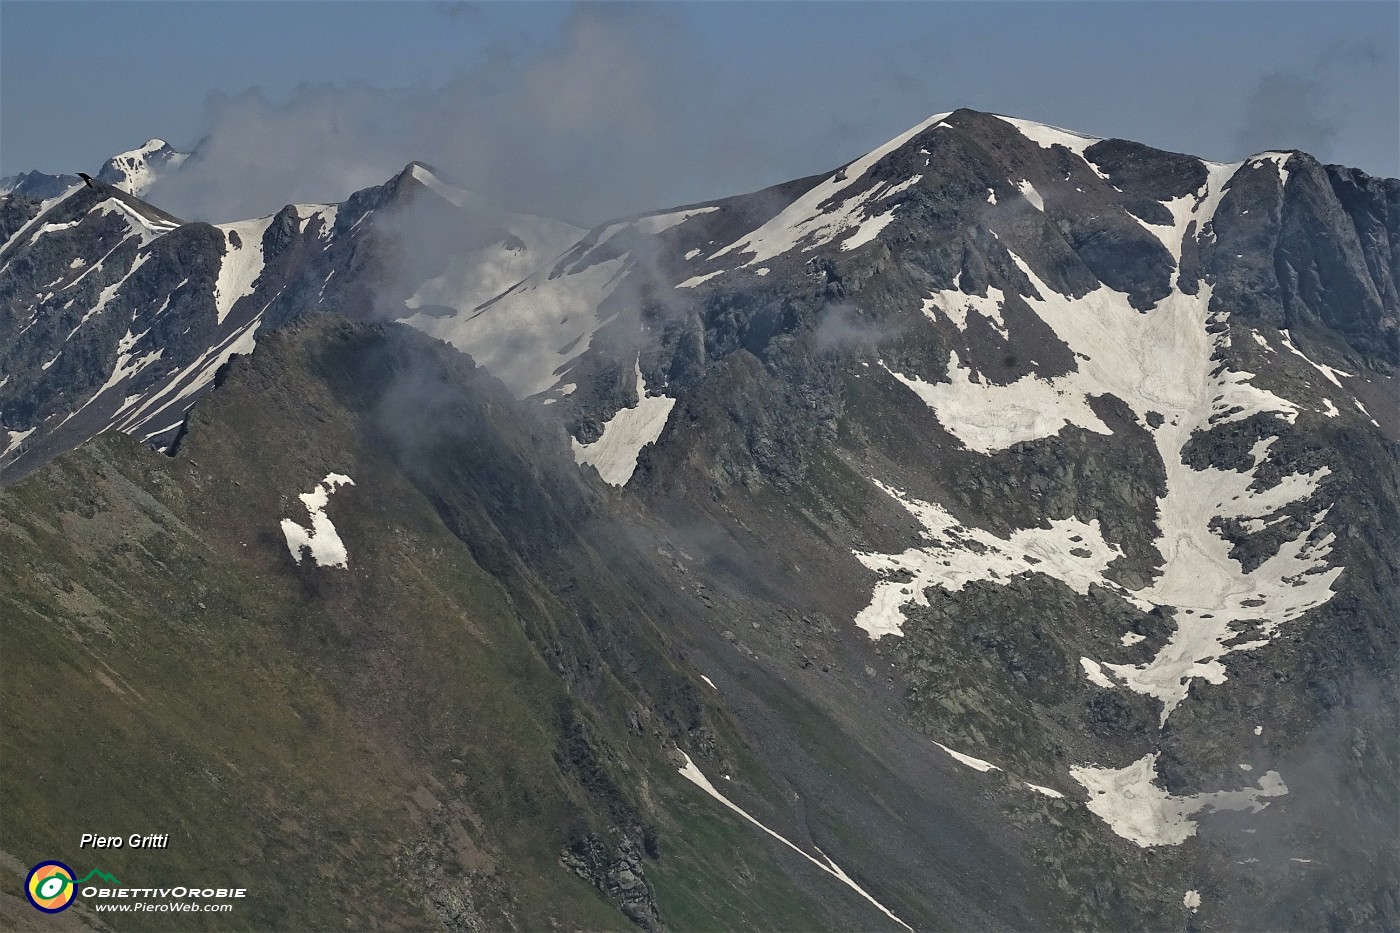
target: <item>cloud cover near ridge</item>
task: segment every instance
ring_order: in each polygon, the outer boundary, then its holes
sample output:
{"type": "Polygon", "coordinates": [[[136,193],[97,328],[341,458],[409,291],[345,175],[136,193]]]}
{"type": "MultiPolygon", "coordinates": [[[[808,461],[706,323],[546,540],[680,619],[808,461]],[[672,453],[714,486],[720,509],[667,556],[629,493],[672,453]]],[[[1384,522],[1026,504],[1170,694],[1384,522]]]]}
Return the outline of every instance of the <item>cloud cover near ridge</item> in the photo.
{"type": "Polygon", "coordinates": [[[356,189],[379,183],[413,160],[427,161],[451,180],[511,208],[589,224],[611,216],[661,207],[677,197],[702,197],[723,191],[735,163],[764,160],[765,144],[741,113],[721,113],[705,93],[705,74],[684,46],[679,19],[660,8],[579,7],[570,15],[558,45],[529,53],[498,48],[480,65],[438,88],[303,87],[285,104],[271,104],[258,89],[208,102],[208,132],[183,170],[159,182],[149,193],[150,200],[187,219],[225,220],[268,213],[287,203],[338,201],[356,189]]]}
{"type": "MultiPolygon", "coordinates": [[[[151,192],[151,199],[184,218],[222,221],[269,213],[289,202],[339,201],[354,190],[384,181],[412,159],[430,162],[448,178],[513,210],[537,212],[586,226],[614,217],[752,190],[838,165],[938,110],[964,106],[1006,112],[1102,135],[1118,135],[1215,159],[1232,159],[1268,147],[1300,148],[1351,163],[1347,144],[1387,103],[1355,97],[1356,78],[1396,70],[1395,42],[1344,36],[1317,39],[1314,59],[1278,54],[1284,66],[1218,85],[1218,97],[1194,103],[1188,86],[1164,88],[1162,100],[1143,99],[1140,87],[1159,71],[1194,67],[1123,58],[1129,49],[1103,46],[1097,66],[1066,60],[1053,72],[1031,76],[1036,61],[1002,62],[996,75],[970,71],[965,57],[975,48],[958,33],[959,4],[947,4],[948,33],[890,35],[885,56],[853,39],[846,58],[833,58],[829,43],[802,47],[803,24],[814,8],[784,4],[765,24],[792,24],[769,37],[734,34],[749,56],[717,59],[714,30],[688,6],[572,6],[558,29],[522,37],[485,24],[494,45],[450,78],[398,88],[327,83],[303,86],[284,96],[258,85],[235,95],[215,94],[207,101],[198,160],[151,192]],[[1135,81],[1104,81],[1126,66],[1141,70],[1135,81]],[[1079,104],[1062,92],[1070,85],[1086,91],[1079,104]],[[769,72],[754,72],[757,49],[769,72]],[[810,70],[829,60],[829,74],[810,70]]],[[[499,16],[496,8],[445,6],[440,17],[446,29],[499,16]]],[[[816,8],[834,19],[853,15],[845,4],[816,8]]],[[[433,60],[432,74],[453,74],[441,60],[433,60]]],[[[1105,8],[1100,20],[1127,15],[1105,8]]],[[[142,126],[141,138],[162,128],[142,126]]]]}

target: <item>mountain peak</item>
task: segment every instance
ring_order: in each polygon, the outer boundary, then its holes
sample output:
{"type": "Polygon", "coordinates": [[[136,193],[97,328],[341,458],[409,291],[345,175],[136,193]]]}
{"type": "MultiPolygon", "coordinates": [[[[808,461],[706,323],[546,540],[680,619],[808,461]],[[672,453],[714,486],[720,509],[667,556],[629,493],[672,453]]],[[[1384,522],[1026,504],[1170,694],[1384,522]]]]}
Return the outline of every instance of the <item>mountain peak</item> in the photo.
{"type": "Polygon", "coordinates": [[[394,182],[399,183],[410,179],[419,185],[428,189],[441,198],[458,207],[463,207],[470,203],[478,200],[479,196],[472,192],[462,189],[443,181],[432,166],[420,161],[414,160],[408,164],[396,178],[394,182]]]}
{"type": "Polygon", "coordinates": [[[162,172],[177,168],[189,154],[177,152],[163,139],[154,136],[137,148],[116,154],[106,161],[97,174],[98,179],[131,194],[140,195],[147,191],[162,172]]]}

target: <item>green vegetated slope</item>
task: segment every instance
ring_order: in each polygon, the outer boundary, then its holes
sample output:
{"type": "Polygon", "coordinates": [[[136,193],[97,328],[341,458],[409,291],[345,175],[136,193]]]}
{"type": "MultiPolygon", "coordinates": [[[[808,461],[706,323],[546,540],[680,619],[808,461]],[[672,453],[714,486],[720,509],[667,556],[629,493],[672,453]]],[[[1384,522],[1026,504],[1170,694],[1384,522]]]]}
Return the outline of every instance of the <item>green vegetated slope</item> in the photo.
{"type": "Polygon", "coordinates": [[[879,927],[887,922],[869,904],[678,777],[673,746],[685,746],[708,773],[706,759],[750,766],[749,793],[776,793],[726,717],[701,694],[647,614],[648,594],[630,588],[624,558],[579,545],[594,493],[552,463],[568,452],[457,353],[398,327],[362,327],[327,318],[270,337],[197,407],[175,457],[164,457],[123,436],[103,436],[0,494],[0,770],[6,916],[21,916],[23,869],[46,857],[112,873],[129,886],[241,886],[250,894],[231,914],[97,915],[80,902],[76,916],[117,929],[511,929],[879,927]],[[332,493],[327,511],[349,552],[346,568],[292,563],[279,521],[310,522],[299,498],[333,471],[354,479],[332,493]],[[81,833],[170,833],[164,850],[79,851],[81,833]]]}

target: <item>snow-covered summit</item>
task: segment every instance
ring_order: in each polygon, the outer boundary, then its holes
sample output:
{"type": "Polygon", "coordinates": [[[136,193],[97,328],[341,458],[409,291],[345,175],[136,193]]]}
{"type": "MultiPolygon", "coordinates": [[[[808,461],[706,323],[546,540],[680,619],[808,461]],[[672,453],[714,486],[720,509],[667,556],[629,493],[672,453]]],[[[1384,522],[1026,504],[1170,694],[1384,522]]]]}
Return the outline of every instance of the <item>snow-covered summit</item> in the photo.
{"type": "Polygon", "coordinates": [[[188,158],[188,153],[177,152],[164,139],[152,138],[136,148],[113,156],[102,166],[96,178],[122,190],[138,196],[146,192],[162,173],[179,167],[188,158]]]}

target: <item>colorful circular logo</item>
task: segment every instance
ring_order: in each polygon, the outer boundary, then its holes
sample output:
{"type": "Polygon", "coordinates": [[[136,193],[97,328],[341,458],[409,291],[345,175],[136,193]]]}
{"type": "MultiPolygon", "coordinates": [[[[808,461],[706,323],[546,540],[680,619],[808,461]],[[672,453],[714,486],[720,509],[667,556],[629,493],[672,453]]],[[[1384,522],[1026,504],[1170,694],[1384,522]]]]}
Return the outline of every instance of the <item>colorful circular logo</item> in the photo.
{"type": "Polygon", "coordinates": [[[46,861],[38,864],[31,869],[26,880],[25,891],[29,902],[38,910],[48,913],[61,912],[70,906],[76,895],[73,870],[65,864],[57,861],[46,861]]]}

